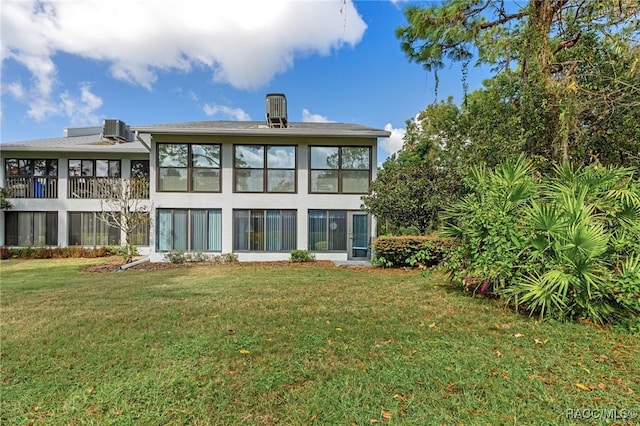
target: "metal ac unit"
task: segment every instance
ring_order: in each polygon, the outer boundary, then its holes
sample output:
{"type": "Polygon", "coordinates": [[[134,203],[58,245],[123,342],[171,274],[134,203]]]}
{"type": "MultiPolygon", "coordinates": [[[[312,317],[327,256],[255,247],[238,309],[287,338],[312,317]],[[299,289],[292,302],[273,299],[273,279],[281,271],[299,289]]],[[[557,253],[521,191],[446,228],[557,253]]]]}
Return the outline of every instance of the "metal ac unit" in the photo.
{"type": "Polygon", "coordinates": [[[266,116],[267,124],[272,128],[287,128],[287,112],[286,99],[285,94],[277,93],[266,94],[266,116]]]}
{"type": "Polygon", "coordinates": [[[103,137],[109,139],[123,141],[128,141],[130,140],[128,127],[124,121],[113,119],[105,119],[103,122],[103,137]]]}

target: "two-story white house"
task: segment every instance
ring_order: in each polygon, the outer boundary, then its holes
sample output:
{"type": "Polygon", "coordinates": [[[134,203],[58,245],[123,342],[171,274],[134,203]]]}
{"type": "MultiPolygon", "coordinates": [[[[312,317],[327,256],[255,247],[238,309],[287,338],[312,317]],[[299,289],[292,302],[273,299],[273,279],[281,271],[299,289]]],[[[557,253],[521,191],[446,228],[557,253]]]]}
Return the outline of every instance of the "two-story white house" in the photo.
{"type": "Polygon", "coordinates": [[[13,209],[3,212],[0,244],[10,246],[73,246],[120,245],[122,232],[99,221],[97,213],[104,205],[100,202],[99,179],[142,175],[149,179],[149,188],[140,195],[150,207],[150,226],[137,230],[133,242],[154,261],[163,261],[166,253],[177,251],[208,253],[234,253],[242,260],[287,260],[292,249],[312,250],[318,259],[337,260],[368,259],[376,227],[374,218],[361,210],[361,196],[367,193],[371,181],[375,178],[377,138],[389,136],[389,132],[355,124],[333,123],[288,123],[284,94],[267,95],[266,121],[262,122],[224,121],[205,121],[130,127],[118,120],[105,120],[103,127],[67,129],[63,138],[1,144],[2,182],[9,190],[13,209]]]}

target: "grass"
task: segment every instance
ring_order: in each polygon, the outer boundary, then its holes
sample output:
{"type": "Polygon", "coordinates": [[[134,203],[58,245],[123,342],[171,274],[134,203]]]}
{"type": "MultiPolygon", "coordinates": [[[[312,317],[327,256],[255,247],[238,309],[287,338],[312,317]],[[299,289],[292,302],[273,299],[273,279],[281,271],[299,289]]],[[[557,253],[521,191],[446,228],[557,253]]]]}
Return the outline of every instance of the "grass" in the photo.
{"type": "Polygon", "coordinates": [[[424,279],[417,271],[334,268],[316,265],[226,265],[117,273],[86,273],[83,268],[106,260],[10,260],[1,262],[0,424],[252,424],[395,425],[436,424],[458,425],[549,424],[636,424],[640,419],[622,418],[640,407],[640,340],[632,336],[590,326],[560,323],[542,323],[510,313],[495,302],[463,296],[436,274],[424,279]],[[566,415],[568,409],[582,417],[595,414],[591,410],[618,410],[618,419],[570,419],[566,415]]]}

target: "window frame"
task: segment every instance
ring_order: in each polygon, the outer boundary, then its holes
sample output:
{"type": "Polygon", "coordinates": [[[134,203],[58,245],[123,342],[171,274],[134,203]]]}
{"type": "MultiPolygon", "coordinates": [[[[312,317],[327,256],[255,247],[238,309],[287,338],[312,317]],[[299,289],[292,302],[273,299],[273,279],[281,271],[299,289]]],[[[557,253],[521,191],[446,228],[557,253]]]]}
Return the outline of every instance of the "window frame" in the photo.
{"type": "Polygon", "coordinates": [[[233,145],[233,193],[262,193],[285,194],[296,194],[298,191],[297,166],[298,162],[298,145],[278,144],[244,144],[241,143],[233,145]],[[262,167],[238,167],[236,163],[238,147],[258,147],[262,148],[262,167]],[[238,172],[241,170],[256,171],[262,171],[262,190],[242,190],[238,189],[238,172]],[[269,171],[283,171],[292,172],[293,176],[293,189],[290,191],[275,191],[269,190],[270,175],[269,171]],[[269,150],[273,148],[293,148],[293,163],[292,167],[282,168],[284,167],[269,167],[269,150]]]}
{"type": "Polygon", "coordinates": [[[233,228],[232,235],[234,252],[273,253],[286,253],[297,248],[298,225],[297,210],[293,209],[233,209],[233,228]],[[243,245],[239,239],[238,241],[239,229],[238,217],[240,213],[248,213],[246,240],[243,245]],[[281,215],[278,219],[279,223],[279,229],[275,231],[269,229],[269,212],[277,212],[281,215]],[[280,249],[274,250],[268,247],[273,244],[273,240],[268,240],[268,232],[277,232],[280,249]],[[258,213],[262,214],[260,231],[253,229],[253,221],[255,217],[252,213],[258,213]],[[287,218],[293,218],[293,235],[284,235],[288,231],[284,223],[287,218]],[[256,237],[260,238],[260,248],[253,248],[253,241],[256,237]],[[284,243],[286,241],[291,242],[290,246],[284,243]],[[260,232],[260,236],[252,234],[260,232]],[[245,245],[247,248],[240,248],[245,245]],[[287,213],[286,217],[283,213],[287,213]]]}
{"type": "Polygon", "coordinates": [[[10,158],[5,158],[5,177],[15,177],[36,178],[41,177],[54,178],[58,178],[59,172],[59,162],[57,158],[21,158],[14,157],[10,158]],[[44,174],[36,174],[34,163],[44,161],[44,174]],[[29,162],[29,173],[21,173],[21,170],[27,166],[21,167],[20,162],[29,162]],[[15,166],[10,166],[10,162],[15,162],[15,166]],[[11,169],[15,167],[16,171],[14,174],[11,169]],[[50,171],[56,171],[52,174],[50,171]]]}
{"type": "Polygon", "coordinates": [[[157,171],[156,184],[157,192],[164,192],[169,193],[173,192],[182,193],[218,193],[222,192],[222,143],[186,142],[158,142],[156,145],[156,157],[157,171]],[[186,166],[162,166],[160,162],[160,146],[165,145],[186,145],[186,166]],[[194,166],[194,155],[193,146],[207,146],[216,147],[218,152],[217,167],[194,166]],[[186,190],[170,189],[162,189],[162,176],[163,170],[168,170],[171,169],[184,169],[186,174],[186,190]],[[203,170],[206,171],[217,171],[217,190],[198,190],[194,189],[194,172],[203,170]]]}
{"type": "Polygon", "coordinates": [[[222,249],[222,208],[203,209],[169,208],[159,208],[156,212],[156,251],[159,253],[169,253],[174,251],[183,250],[187,252],[221,253],[222,249]],[[193,247],[197,245],[195,241],[195,235],[193,231],[195,226],[194,223],[195,212],[205,212],[206,216],[206,235],[210,232],[211,226],[217,225],[218,229],[214,231],[218,234],[213,238],[217,238],[216,244],[220,246],[215,248],[208,247],[204,250],[201,249],[193,250],[193,247]],[[185,214],[186,220],[186,245],[185,249],[180,248],[176,248],[176,226],[175,222],[176,212],[181,212],[185,214]],[[161,228],[162,222],[160,219],[160,213],[170,212],[171,226],[170,232],[171,242],[171,248],[165,249],[160,247],[162,242],[161,235],[161,228]],[[209,223],[209,215],[212,213],[218,213],[218,224],[209,223]]]}
{"type": "Polygon", "coordinates": [[[94,178],[109,178],[113,179],[122,177],[122,160],[118,159],[110,159],[102,158],[88,159],[68,158],[67,164],[68,178],[71,179],[94,178]],[[98,176],[97,162],[107,162],[107,176],[98,176]],[[76,161],[80,161],[80,173],[79,175],[71,173],[71,163],[76,161]],[[84,164],[91,165],[91,174],[84,174],[84,164]],[[112,173],[111,164],[117,164],[117,173],[112,173]]]}
{"type": "Polygon", "coordinates": [[[5,243],[7,246],[22,247],[39,247],[43,246],[48,247],[59,245],[58,227],[58,211],[16,211],[10,210],[5,212],[5,243]],[[34,232],[35,214],[44,214],[44,245],[36,244],[34,232]],[[29,241],[26,246],[20,245],[20,231],[21,217],[29,216],[28,220],[29,226],[29,241]],[[14,228],[13,224],[15,224],[15,235],[10,234],[14,228]]]}
{"type": "Polygon", "coordinates": [[[343,253],[347,251],[348,241],[349,215],[348,210],[330,209],[309,209],[307,213],[307,233],[308,249],[312,251],[332,253],[333,252],[338,252],[343,253]],[[340,246],[337,248],[333,248],[336,244],[332,244],[332,248],[329,249],[329,242],[331,241],[330,232],[334,230],[331,229],[331,220],[337,219],[339,215],[343,215],[338,218],[344,221],[342,230],[344,239],[340,241],[340,246]],[[324,233],[323,240],[314,242],[314,240],[310,234],[317,228],[311,226],[312,214],[319,212],[324,213],[324,219],[326,222],[322,231],[324,233]],[[317,245],[322,242],[326,243],[326,248],[324,249],[317,247],[317,245]],[[313,243],[315,246],[311,247],[313,243]]]}
{"type": "Polygon", "coordinates": [[[372,180],[372,146],[368,145],[309,145],[309,157],[308,192],[311,194],[337,194],[360,195],[367,194],[372,180]],[[354,148],[368,149],[368,168],[347,168],[343,167],[343,150],[354,148]],[[313,148],[333,148],[337,149],[338,157],[337,167],[333,168],[329,167],[313,167],[313,148]],[[334,191],[314,191],[314,172],[320,172],[322,171],[335,171],[337,174],[337,189],[334,191]],[[344,190],[344,182],[345,176],[352,172],[363,172],[366,171],[368,176],[367,190],[361,192],[347,191],[344,190]]]}
{"type": "Polygon", "coordinates": [[[92,246],[117,246],[121,245],[122,239],[122,230],[118,227],[106,223],[99,218],[99,212],[93,211],[69,211],[67,215],[68,219],[68,246],[75,246],[87,247],[92,246]],[[83,241],[82,232],[85,222],[85,215],[89,215],[93,214],[92,241],[90,242],[83,241]],[[72,235],[74,231],[74,226],[72,226],[72,217],[75,215],[80,215],[80,244],[72,242],[74,239],[72,235]],[[107,244],[102,244],[98,243],[98,224],[102,225],[106,231],[106,236],[107,244]],[[111,239],[117,235],[117,238],[111,239]]]}

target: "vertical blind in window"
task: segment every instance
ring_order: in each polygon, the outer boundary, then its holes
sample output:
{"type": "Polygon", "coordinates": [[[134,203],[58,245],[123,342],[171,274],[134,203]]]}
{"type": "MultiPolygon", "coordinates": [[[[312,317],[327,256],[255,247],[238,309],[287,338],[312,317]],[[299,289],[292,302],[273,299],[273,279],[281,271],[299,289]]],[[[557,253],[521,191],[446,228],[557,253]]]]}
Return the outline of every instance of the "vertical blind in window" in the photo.
{"type": "Polygon", "coordinates": [[[222,215],[221,210],[192,210],[158,209],[158,251],[194,251],[198,252],[221,251],[222,247],[221,237],[222,231],[222,215]]]}
{"type": "Polygon", "coordinates": [[[272,252],[289,251],[296,248],[296,218],[297,214],[295,210],[236,210],[234,213],[234,250],[243,251],[268,251],[272,252]]]}
{"type": "Polygon", "coordinates": [[[347,212],[343,211],[309,210],[309,222],[308,233],[309,249],[316,251],[345,251],[347,246],[347,212]]]}
{"type": "Polygon", "coordinates": [[[5,214],[5,244],[11,246],[30,246],[37,247],[58,245],[58,216],[57,212],[23,212],[7,211],[5,214]]]}

